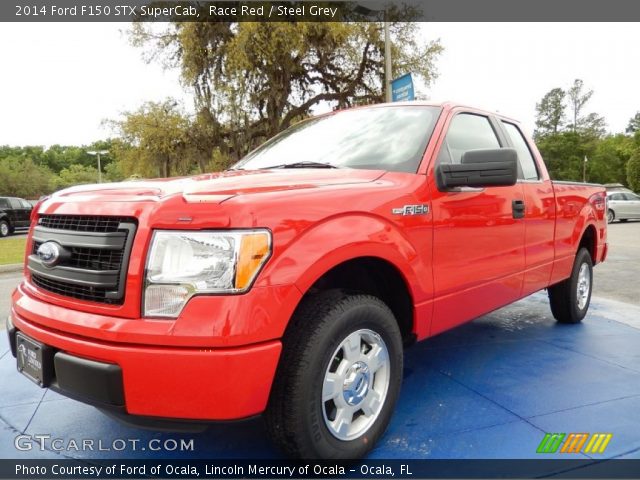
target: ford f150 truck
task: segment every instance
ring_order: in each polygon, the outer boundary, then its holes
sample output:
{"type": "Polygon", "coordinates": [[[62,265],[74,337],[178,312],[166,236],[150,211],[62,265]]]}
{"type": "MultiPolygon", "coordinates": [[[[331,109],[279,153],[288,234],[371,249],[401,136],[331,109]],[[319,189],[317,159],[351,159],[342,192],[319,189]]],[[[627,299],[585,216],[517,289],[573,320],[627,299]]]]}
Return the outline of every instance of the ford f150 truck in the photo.
{"type": "Polygon", "coordinates": [[[14,292],[7,330],[19,370],[37,383],[137,424],[242,419],[263,413],[272,439],[289,456],[312,458],[355,458],[365,455],[385,431],[401,389],[404,347],[547,288],[554,317],[562,323],[580,323],[588,310],[592,289],[592,266],[606,259],[606,191],[601,186],[551,181],[537,149],[514,120],[461,105],[412,102],[356,108],[305,120],[266,142],[227,171],[184,178],[75,187],[56,193],[35,207],[27,244],[25,280],[14,292]]]}

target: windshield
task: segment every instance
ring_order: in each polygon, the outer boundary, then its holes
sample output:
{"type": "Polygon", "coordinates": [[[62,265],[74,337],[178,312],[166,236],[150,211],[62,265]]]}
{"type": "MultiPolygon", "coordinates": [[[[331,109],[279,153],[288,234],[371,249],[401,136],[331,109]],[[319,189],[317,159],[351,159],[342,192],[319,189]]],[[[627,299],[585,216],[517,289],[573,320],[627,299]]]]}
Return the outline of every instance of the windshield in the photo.
{"type": "Polygon", "coordinates": [[[251,170],[273,168],[301,167],[314,168],[328,166],[364,169],[379,169],[403,172],[416,172],[440,112],[440,107],[417,106],[393,106],[360,108],[314,118],[293,126],[276,136],[249,154],[231,168],[251,170]]]}

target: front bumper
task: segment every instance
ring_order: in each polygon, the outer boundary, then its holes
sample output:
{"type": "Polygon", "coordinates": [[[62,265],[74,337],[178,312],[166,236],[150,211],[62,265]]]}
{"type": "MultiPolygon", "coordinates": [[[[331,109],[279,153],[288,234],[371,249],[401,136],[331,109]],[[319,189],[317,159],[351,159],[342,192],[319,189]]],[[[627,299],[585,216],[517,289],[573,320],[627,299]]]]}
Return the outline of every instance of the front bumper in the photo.
{"type": "MultiPolygon", "coordinates": [[[[270,340],[249,345],[220,348],[206,345],[211,329],[203,329],[203,337],[198,340],[189,334],[189,341],[205,346],[182,346],[186,340],[166,337],[167,345],[154,344],[162,340],[159,335],[143,338],[153,339],[154,345],[138,343],[140,336],[132,335],[130,343],[125,342],[128,336],[105,328],[98,332],[102,335],[109,331],[118,341],[86,337],[73,332],[73,328],[63,330],[44,324],[43,320],[58,321],[54,311],[60,310],[68,323],[72,319],[86,331],[91,315],[46,304],[19,291],[14,294],[14,303],[7,328],[14,354],[17,330],[55,349],[55,371],[51,387],[65,395],[102,408],[112,408],[130,415],[193,420],[229,420],[245,418],[261,413],[266,407],[281,350],[280,340],[270,340]],[[40,315],[47,311],[47,320],[40,315]]],[[[101,326],[118,325],[123,319],[100,317],[101,326]]],[[[150,322],[138,320],[141,331],[150,322]]],[[[131,319],[126,324],[131,327],[131,319]]]]}

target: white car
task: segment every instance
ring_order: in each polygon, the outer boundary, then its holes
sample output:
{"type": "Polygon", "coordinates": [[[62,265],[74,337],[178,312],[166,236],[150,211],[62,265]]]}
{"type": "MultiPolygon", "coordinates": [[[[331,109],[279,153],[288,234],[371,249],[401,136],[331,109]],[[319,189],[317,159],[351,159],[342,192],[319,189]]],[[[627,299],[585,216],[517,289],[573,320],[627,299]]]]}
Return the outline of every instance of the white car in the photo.
{"type": "Polygon", "coordinates": [[[615,191],[607,191],[608,209],[607,216],[608,224],[616,220],[625,221],[629,219],[640,219],[640,196],[630,191],[626,190],[624,191],[619,190],[615,191]]]}

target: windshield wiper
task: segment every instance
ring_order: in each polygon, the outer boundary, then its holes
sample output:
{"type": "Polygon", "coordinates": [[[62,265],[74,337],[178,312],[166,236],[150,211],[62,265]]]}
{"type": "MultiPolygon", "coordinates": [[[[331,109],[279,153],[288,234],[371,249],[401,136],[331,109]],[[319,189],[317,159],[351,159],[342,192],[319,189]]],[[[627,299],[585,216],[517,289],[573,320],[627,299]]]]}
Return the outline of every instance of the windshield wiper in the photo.
{"type": "Polygon", "coordinates": [[[338,168],[340,167],[327,163],[308,161],[300,161],[302,162],[297,162],[286,164],[276,165],[265,168],[273,169],[277,169],[282,168],[282,169],[293,168],[338,168]]]}

